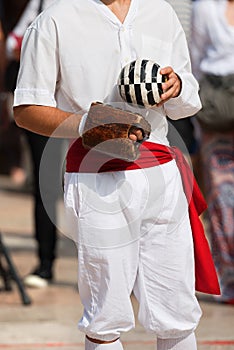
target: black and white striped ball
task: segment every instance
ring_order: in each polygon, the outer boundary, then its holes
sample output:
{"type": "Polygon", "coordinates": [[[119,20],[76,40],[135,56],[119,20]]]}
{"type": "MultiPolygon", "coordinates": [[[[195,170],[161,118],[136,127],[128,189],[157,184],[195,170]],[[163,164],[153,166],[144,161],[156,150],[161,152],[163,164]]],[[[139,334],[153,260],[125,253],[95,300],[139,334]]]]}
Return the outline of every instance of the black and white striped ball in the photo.
{"type": "Polygon", "coordinates": [[[118,84],[119,92],[121,96],[126,102],[146,107],[147,108],[152,107],[158,104],[161,100],[161,95],[163,92],[162,87],[162,83],[166,81],[166,76],[160,74],[160,66],[156,63],[150,60],[146,59],[137,59],[124,66],[119,76],[118,80],[118,84]]]}

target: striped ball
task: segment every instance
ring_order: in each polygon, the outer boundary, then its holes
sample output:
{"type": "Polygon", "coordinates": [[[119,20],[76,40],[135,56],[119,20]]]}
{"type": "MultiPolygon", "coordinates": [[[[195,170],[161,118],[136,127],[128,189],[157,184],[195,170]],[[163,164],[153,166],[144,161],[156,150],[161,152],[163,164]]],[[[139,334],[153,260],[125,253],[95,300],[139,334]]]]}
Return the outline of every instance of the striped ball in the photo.
{"type": "Polygon", "coordinates": [[[161,95],[163,92],[162,87],[162,83],[166,81],[166,76],[160,74],[160,66],[156,63],[150,60],[142,59],[138,59],[133,61],[128,64],[122,69],[118,79],[118,84],[119,92],[121,96],[126,102],[139,105],[147,108],[157,105],[161,100],[161,95]]]}

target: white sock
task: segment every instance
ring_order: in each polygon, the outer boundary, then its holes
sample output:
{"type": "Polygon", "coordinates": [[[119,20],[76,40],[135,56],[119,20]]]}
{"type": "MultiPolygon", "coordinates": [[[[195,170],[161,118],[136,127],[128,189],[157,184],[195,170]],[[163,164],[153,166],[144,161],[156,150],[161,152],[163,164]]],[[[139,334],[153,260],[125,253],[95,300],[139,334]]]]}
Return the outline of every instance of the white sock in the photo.
{"type": "Polygon", "coordinates": [[[161,338],[158,338],[157,340],[157,350],[197,350],[197,347],[196,340],[194,332],[189,335],[189,336],[181,338],[159,339],[161,338]]]}
{"type": "Polygon", "coordinates": [[[121,341],[119,339],[114,342],[110,343],[102,344],[98,344],[90,341],[89,339],[85,338],[85,350],[123,350],[123,347],[121,341]]]}

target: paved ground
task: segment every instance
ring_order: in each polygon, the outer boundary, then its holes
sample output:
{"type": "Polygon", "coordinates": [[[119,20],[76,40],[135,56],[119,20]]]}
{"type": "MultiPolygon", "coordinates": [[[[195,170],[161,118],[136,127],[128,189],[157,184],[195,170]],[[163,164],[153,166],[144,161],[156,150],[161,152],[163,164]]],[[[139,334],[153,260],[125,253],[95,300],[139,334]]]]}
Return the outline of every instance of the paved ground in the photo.
{"type": "MultiPolygon", "coordinates": [[[[58,259],[55,268],[56,279],[54,284],[47,288],[38,290],[29,289],[25,290],[31,300],[31,305],[24,305],[16,283],[12,282],[12,291],[0,290],[0,349],[23,350],[44,350],[48,349],[61,350],[83,349],[83,335],[76,329],[77,322],[82,313],[82,309],[76,285],[77,276],[76,251],[71,241],[61,235],[59,243],[58,259]]],[[[12,260],[20,276],[26,275],[35,266],[34,243],[32,235],[33,230],[32,217],[32,199],[30,193],[23,192],[13,188],[6,177],[0,176],[0,228],[4,242],[10,252],[12,260]]],[[[212,303],[207,296],[198,295],[203,311],[203,317],[197,330],[198,350],[234,350],[234,307],[212,303]]],[[[142,327],[137,323],[135,329],[122,337],[126,350],[156,350],[153,336],[145,333],[142,327]]],[[[133,297],[134,308],[137,315],[137,303],[133,297]]],[[[0,277],[0,289],[3,283],[0,277]]]]}

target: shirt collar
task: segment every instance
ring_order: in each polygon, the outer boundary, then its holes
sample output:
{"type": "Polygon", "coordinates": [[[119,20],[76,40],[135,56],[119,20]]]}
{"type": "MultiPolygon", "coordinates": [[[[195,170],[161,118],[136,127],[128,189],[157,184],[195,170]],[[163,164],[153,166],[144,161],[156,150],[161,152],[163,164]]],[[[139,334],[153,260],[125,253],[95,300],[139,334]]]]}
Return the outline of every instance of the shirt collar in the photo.
{"type": "Polygon", "coordinates": [[[119,26],[120,27],[124,26],[125,27],[129,26],[133,21],[137,13],[138,8],[139,0],[131,0],[129,10],[125,19],[123,23],[122,23],[112,11],[100,0],[89,0],[91,1],[95,4],[99,11],[101,11],[105,17],[106,17],[114,24],[119,26]]]}

